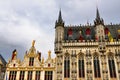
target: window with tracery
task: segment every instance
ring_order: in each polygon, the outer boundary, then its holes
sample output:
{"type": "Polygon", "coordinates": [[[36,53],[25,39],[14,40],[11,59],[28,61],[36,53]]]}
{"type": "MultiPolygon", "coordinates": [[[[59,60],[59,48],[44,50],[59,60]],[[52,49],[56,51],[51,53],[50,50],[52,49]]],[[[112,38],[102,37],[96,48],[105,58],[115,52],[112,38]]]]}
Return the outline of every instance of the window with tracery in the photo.
{"type": "Polygon", "coordinates": [[[96,78],[100,78],[101,76],[100,71],[100,67],[99,56],[98,55],[94,55],[93,63],[94,65],[94,77],[96,78]]]}
{"type": "Polygon", "coordinates": [[[85,76],[85,71],[84,66],[85,68],[84,63],[84,55],[82,54],[80,55],[79,56],[78,64],[79,72],[79,76],[80,78],[84,78],[85,76]]]}
{"type": "Polygon", "coordinates": [[[108,55],[108,62],[110,75],[111,78],[116,78],[116,71],[114,59],[113,55],[108,55]]]}
{"type": "Polygon", "coordinates": [[[65,78],[69,78],[70,76],[70,59],[69,54],[67,55],[65,55],[64,66],[64,76],[65,78]]]}

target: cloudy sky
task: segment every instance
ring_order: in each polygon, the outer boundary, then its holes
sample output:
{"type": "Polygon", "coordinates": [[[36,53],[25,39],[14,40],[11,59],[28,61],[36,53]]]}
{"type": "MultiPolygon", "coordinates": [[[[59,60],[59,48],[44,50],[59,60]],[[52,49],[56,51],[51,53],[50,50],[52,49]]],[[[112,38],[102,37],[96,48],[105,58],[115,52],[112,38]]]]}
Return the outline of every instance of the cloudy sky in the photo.
{"type": "Polygon", "coordinates": [[[47,57],[47,53],[49,49],[50,50],[52,51],[52,56],[55,57],[54,50],[54,30],[55,22],[58,17],[58,13],[61,7],[63,19],[65,21],[65,25],[69,25],[71,24],[73,25],[86,24],[87,22],[88,21],[93,24],[93,20],[95,19],[96,13],[96,6],[98,6],[100,12],[100,16],[104,19],[106,25],[107,24],[111,23],[118,24],[120,23],[120,0],[0,0],[0,53],[6,60],[7,61],[11,58],[12,52],[15,49],[17,49],[18,53],[18,57],[21,59],[23,59],[24,54],[26,50],[28,50],[30,49],[32,40],[36,40],[36,46],[35,44],[36,49],[42,53],[42,56],[47,57]]]}

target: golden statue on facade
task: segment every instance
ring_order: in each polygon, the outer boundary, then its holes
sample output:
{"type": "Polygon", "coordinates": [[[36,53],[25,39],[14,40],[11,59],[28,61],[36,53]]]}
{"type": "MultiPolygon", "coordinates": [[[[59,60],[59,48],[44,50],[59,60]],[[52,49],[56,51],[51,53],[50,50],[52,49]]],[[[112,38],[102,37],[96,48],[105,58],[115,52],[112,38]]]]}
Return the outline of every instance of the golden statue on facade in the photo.
{"type": "Polygon", "coordinates": [[[32,45],[33,48],[35,44],[35,40],[33,40],[32,45]]]}

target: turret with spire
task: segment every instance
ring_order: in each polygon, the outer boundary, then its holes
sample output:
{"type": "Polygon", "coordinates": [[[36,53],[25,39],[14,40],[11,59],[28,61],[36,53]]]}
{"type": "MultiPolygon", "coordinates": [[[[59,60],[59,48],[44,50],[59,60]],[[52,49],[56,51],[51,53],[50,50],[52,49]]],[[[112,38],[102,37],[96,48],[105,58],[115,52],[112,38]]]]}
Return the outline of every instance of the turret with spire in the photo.
{"type": "Polygon", "coordinates": [[[58,20],[56,20],[55,27],[56,28],[58,26],[63,26],[64,28],[64,22],[62,18],[61,9],[59,12],[58,20]]]}
{"type": "Polygon", "coordinates": [[[104,25],[104,20],[101,18],[100,17],[99,11],[97,7],[96,12],[96,18],[94,22],[95,25],[99,25],[100,24],[104,25]]]}
{"type": "Polygon", "coordinates": [[[55,27],[55,53],[60,53],[62,49],[62,43],[61,43],[64,38],[64,22],[62,18],[61,9],[59,12],[58,20],[56,20],[55,27]],[[59,35],[59,36],[58,37],[58,35],[59,35]]]}

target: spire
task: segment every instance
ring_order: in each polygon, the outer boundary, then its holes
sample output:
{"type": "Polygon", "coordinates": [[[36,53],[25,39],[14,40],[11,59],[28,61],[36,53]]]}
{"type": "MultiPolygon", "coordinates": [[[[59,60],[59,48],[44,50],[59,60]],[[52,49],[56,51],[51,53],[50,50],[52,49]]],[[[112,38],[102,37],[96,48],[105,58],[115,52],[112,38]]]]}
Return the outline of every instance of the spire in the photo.
{"type": "Polygon", "coordinates": [[[96,11],[96,18],[94,22],[95,25],[103,24],[104,26],[104,22],[102,18],[100,18],[99,10],[97,6],[96,11]]]}
{"type": "Polygon", "coordinates": [[[96,15],[96,19],[99,19],[100,21],[100,16],[99,11],[97,6],[96,15]]]}
{"type": "Polygon", "coordinates": [[[58,18],[58,22],[62,22],[63,20],[62,21],[61,9],[60,9],[58,18]]]}
{"type": "Polygon", "coordinates": [[[60,9],[58,17],[58,20],[56,20],[55,27],[56,28],[58,26],[60,26],[64,27],[64,22],[62,18],[61,9],[60,9]]]}

